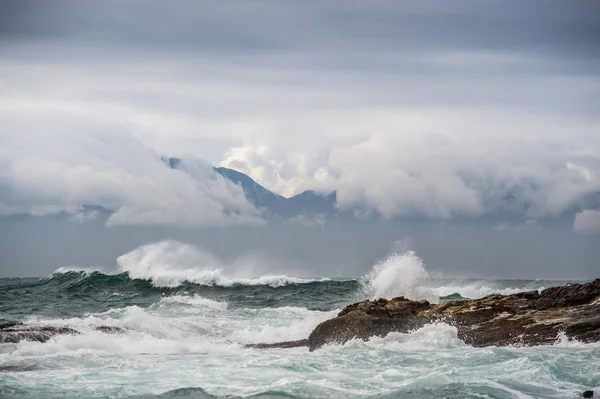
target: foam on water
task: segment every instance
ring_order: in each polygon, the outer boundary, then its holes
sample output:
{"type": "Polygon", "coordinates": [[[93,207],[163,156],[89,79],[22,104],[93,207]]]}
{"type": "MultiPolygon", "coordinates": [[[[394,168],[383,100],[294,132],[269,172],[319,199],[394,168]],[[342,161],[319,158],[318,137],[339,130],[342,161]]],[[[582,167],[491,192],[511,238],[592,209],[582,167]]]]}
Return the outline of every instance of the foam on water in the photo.
{"type": "Polygon", "coordinates": [[[190,387],[201,388],[206,395],[239,397],[265,395],[306,398],[381,397],[403,397],[430,398],[433,391],[443,397],[552,398],[572,398],[584,388],[593,388],[600,384],[599,346],[559,340],[556,346],[539,348],[474,348],[458,340],[456,329],[443,323],[428,325],[410,334],[396,333],[367,341],[355,340],[339,346],[328,346],[318,351],[309,352],[304,348],[263,350],[243,348],[245,343],[268,342],[305,338],[316,324],[332,316],[336,311],[320,312],[298,307],[251,309],[229,307],[226,303],[192,295],[180,295],[162,297],[147,309],[131,306],[69,319],[32,319],[31,322],[75,327],[84,334],[57,336],[46,343],[22,342],[0,353],[0,366],[35,366],[30,372],[0,374],[0,396],[14,390],[52,397],[129,397],[135,395],[157,395],[190,387]],[[122,334],[107,334],[92,330],[98,324],[118,326],[127,330],[122,334]]]}
{"type": "MultiPolygon", "coordinates": [[[[0,371],[0,397],[15,395],[50,398],[83,397],[137,398],[165,394],[160,397],[227,397],[348,398],[445,397],[454,398],[577,398],[585,388],[597,390],[600,385],[600,344],[584,344],[559,335],[554,346],[521,348],[474,348],[459,340],[456,328],[442,323],[428,325],[409,334],[394,333],[366,341],[352,340],[343,345],[331,345],[311,353],[305,348],[259,350],[245,347],[249,343],[274,342],[306,338],[317,324],[335,315],[337,304],[316,311],[299,305],[301,297],[315,293],[319,301],[329,283],[295,286],[293,281],[313,281],[260,273],[260,267],[238,261],[225,266],[211,255],[181,243],[164,242],[141,247],[118,258],[119,271],[128,273],[131,279],[149,280],[157,287],[180,287],[175,290],[149,288],[150,284],[129,280],[125,275],[84,278],[89,283],[74,288],[63,280],[51,279],[46,282],[64,290],[57,292],[90,307],[92,302],[84,302],[87,290],[98,281],[110,280],[111,294],[121,294],[120,289],[127,288],[127,296],[112,296],[111,307],[65,314],[30,314],[23,320],[29,323],[73,327],[82,334],[56,336],[45,343],[27,342],[0,345],[0,371]],[[101,325],[120,327],[123,333],[107,334],[94,329],[101,325]],[[272,307],[249,307],[255,296],[266,296],[259,301],[272,307]],[[187,281],[209,287],[181,285],[187,281]],[[273,289],[252,285],[272,285],[273,289]]],[[[466,297],[478,297],[497,292],[509,293],[542,287],[548,282],[442,281],[432,279],[423,262],[413,251],[400,251],[377,263],[362,280],[362,289],[355,299],[402,296],[436,302],[439,296],[458,293],[466,297]]],[[[356,280],[348,285],[358,292],[356,280]]],[[[73,273],[72,268],[57,273],[73,273]]]]}

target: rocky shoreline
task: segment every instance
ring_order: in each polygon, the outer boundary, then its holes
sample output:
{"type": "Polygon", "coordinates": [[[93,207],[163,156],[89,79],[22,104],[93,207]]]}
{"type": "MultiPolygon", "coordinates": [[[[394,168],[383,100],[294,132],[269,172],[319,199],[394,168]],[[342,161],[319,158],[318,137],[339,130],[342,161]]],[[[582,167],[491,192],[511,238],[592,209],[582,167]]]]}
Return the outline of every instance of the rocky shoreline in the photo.
{"type": "Polygon", "coordinates": [[[444,322],[457,328],[458,337],[466,343],[477,347],[490,346],[529,346],[554,344],[561,335],[586,343],[600,341],[600,278],[588,283],[554,287],[540,291],[530,291],[507,295],[491,295],[478,299],[451,301],[434,304],[424,301],[414,301],[401,297],[390,299],[367,300],[347,306],[335,317],[318,324],[306,340],[251,345],[256,348],[286,348],[307,346],[311,352],[327,344],[342,344],[352,339],[368,339],[375,336],[382,337],[392,332],[408,333],[431,323],[444,322]]]}

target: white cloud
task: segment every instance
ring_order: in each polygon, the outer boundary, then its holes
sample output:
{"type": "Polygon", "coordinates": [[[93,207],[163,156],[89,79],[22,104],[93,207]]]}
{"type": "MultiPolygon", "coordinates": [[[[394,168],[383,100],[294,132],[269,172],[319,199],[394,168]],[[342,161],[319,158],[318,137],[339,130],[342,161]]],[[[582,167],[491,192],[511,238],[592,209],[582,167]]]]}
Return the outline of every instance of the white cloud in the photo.
{"type": "MultiPolygon", "coordinates": [[[[435,218],[475,217],[500,210],[526,214],[525,218],[556,217],[600,189],[600,126],[595,106],[600,87],[594,61],[582,52],[573,55],[569,44],[590,45],[571,34],[558,41],[555,20],[572,27],[593,15],[584,11],[564,13],[559,9],[513,13],[499,5],[502,17],[466,2],[452,13],[440,12],[436,6],[368,5],[322,6],[319,2],[292,9],[264,3],[240,10],[211,4],[198,13],[193,3],[177,8],[124,6],[110,2],[101,6],[85,5],[55,10],[61,18],[48,22],[42,6],[35,15],[44,25],[21,21],[31,40],[2,42],[0,66],[0,151],[0,214],[22,211],[46,214],[94,200],[118,209],[108,224],[133,223],[219,224],[255,220],[256,216],[236,188],[203,173],[198,180],[158,166],[155,154],[193,154],[213,163],[243,171],[268,188],[287,196],[309,189],[338,192],[338,206],[365,216],[375,212],[385,217],[417,215],[435,218]],[[174,22],[158,36],[149,21],[174,22]],[[46,37],[45,24],[56,27],[55,36],[46,37]],[[114,139],[114,125],[129,133],[114,139]],[[83,32],[76,21],[83,15],[88,24],[83,32]],[[524,46],[554,51],[523,51],[524,46]],[[340,16],[357,17],[358,25],[340,16]],[[114,12],[128,17],[114,20],[114,12]],[[439,35],[431,35],[431,22],[439,35]]],[[[198,168],[210,172],[208,164],[198,168]]]]}
{"type": "Polygon", "coordinates": [[[574,219],[573,226],[573,230],[578,233],[600,233],[600,210],[592,210],[588,209],[583,211],[576,214],[574,219]]]}
{"type": "Polygon", "coordinates": [[[222,163],[247,173],[270,189],[287,194],[297,193],[309,188],[325,191],[337,190],[339,208],[346,210],[358,207],[367,213],[375,211],[387,218],[415,214],[438,218],[461,216],[473,217],[500,210],[526,215],[531,219],[557,216],[580,203],[585,196],[600,191],[600,180],[589,178],[600,165],[600,139],[588,137],[589,130],[583,128],[577,135],[575,127],[567,141],[560,134],[570,129],[556,121],[543,125],[545,134],[536,134],[534,129],[511,127],[507,134],[495,120],[510,119],[514,124],[533,125],[541,122],[516,112],[506,112],[506,116],[458,110],[452,115],[440,110],[400,111],[363,113],[359,116],[348,114],[319,125],[327,131],[343,128],[352,131],[367,120],[372,122],[372,134],[364,139],[355,134],[353,143],[329,142],[316,149],[296,142],[286,147],[281,144],[237,147],[228,151],[222,163]],[[576,163],[589,173],[584,174],[570,166],[576,163]],[[470,124],[482,127],[470,132],[470,124]]]}
{"type": "Polygon", "coordinates": [[[195,158],[186,160],[187,173],[169,169],[162,162],[159,155],[146,147],[121,128],[106,123],[79,118],[75,113],[62,114],[37,112],[35,118],[26,118],[24,114],[1,115],[2,127],[0,134],[0,159],[5,166],[0,173],[0,180],[4,189],[0,198],[0,210],[3,214],[18,213],[42,214],[59,212],[65,210],[75,215],[75,221],[95,216],[71,211],[85,204],[98,205],[117,211],[106,221],[108,226],[131,224],[166,224],[184,227],[198,227],[242,223],[260,223],[257,210],[247,202],[241,188],[227,181],[213,171],[210,164],[195,158]]]}

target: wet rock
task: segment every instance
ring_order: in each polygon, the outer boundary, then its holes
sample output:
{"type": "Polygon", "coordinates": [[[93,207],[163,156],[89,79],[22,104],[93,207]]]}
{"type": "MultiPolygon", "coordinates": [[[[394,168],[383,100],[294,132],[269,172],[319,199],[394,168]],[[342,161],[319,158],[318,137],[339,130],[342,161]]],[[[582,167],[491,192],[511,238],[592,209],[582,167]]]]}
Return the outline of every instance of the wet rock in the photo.
{"type": "Polygon", "coordinates": [[[17,343],[23,340],[41,342],[46,342],[52,337],[59,334],[71,334],[73,335],[78,334],[78,331],[68,327],[42,326],[22,324],[17,324],[0,328],[0,343],[17,343]]]}
{"type": "MultiPolygon", "coordinates": [[[[0,327],[0,343],[17,343],[21,341],[26,341],[45,342],[57,335],[76,335],[80,334],[80,331],[69,327],[64,327],[37,325],[17,323],[3,323],[0,327]]],[[[95,330],[107,333],[122,333],[125,331],[119,327],[105,326],[96,326],[95,330]]]]}
{"type": "Polygon", "coordinates": [[[268,344],[269,343],[250,344],[246,345],[246,348],[266,349],[270,349],[277,348],[284,349],[300,347],[308,347],[308,342],[307,338],[302,340],[292,341],[288,341],[276,343],[272,343],[268,344]]]}
{"type": "Polygon", "coordinates": [[[582,396],[584,397],[582,398],[593,398],[594,394],[594,392],[590,390],[586,391],[584,391],[582,396]]]}
{"type": "Polygon", "coordinates": [[[420,328],[427,323],[426,319],[418,317],[418,313],[431,307],[428,301],[411,301],[403,297],[398,297],[391,300],[381,299],[374,301],[366,301],[351,305],[342,310],[337,317],[326,321],[318,325],[308,337],[309,349],[313,350],[327,344],[333,343],[341,344],[353,338],[366,339],[375,336],[383,337],[392,331],[407,332],[420,328]]]}
{"type": "Polygon", "coordinates": [[[540,345],[555,343],[560,333],[583,342],[600,341],[600,279],[584,284],[573,284],[561,287],[552,287],[541,292],[531,291],[508,295],[492,295],[479,299],[452,301],[443,302],[434,306],[425,301],[412,301],[402,297],[387,300],[365,301],[350,305],[341,311],[337,316],[318,325],[308,337],[310,351],[331,343],[340,344],[352,339],[367,339],[374,336],[384,336],[391,332],[411,332],[429,323],[444,322],[457,327],[458,337],[473,346],[540,345]]]}
{"type": "Polygon", "coordinates": [[[19,322],[14,322],[10,321],[8,322],[0,322],[0,330],[4,329],[5,328],[13,327],[19,325],[23,324],[19,322]]]}
{"type": "Polygon", "coordinates": [[[110,334],[120,333],[124,333],[126,331],[125,330],[119,327],[100,325],[102,326],[99,326],[95,327],[95,330],[105,333],[110,334]]]}

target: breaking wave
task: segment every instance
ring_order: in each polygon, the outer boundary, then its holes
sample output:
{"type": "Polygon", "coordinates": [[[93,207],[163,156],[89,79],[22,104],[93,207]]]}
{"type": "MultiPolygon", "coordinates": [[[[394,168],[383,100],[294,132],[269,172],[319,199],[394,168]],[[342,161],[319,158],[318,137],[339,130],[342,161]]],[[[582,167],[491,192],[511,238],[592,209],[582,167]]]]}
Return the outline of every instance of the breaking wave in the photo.
{"type": "Polygon", "coordinates": [[[118,290],[125,285],[137,290],[193,289],[189,287],[219,287],[223,288],[262,287],[291,290],[295,287],[306,286],[304,295],[329,295],[337,295],[340,299],[334,302],[338,304],[348,301],[403,296],[413,300],[427,300],[433,304],[443,300],[461,300],[481,297],[493,294],[510,294],[530,290],[539,290],[566,282],[534,280],[493,280],[447,279],[433,277],[420,257],[413,251],[395,252],[376,263],[363,277],[356,279],[306,278],[264,272],[266,262],[250,257],[238,258],[226,264],[209,253],[190,245],[174,241],[164,241],[141,246],[117,258],[117,269],[113,274],[107,273],[98,268],[87,268],[65,267],[57,269],[50,277],[53,282],[71,290],[89,291],[92,287],[118,290]]]}
{"type": "Polygon", "coordinates": [[[367,298],[403,296],[417,300],[458,300],[495,293],[510,293],[556,285],[560,282],[521,280],[475,280],[441,279],[432,274],[414,251],[399,251],[374,264],[363,278],[340,280],[299,278],[265,273],[257,259],[239,259],[227,264],[189,245],[173,242],[145,245],[119,257],[113,275],[93,269],[62,268],[48,278],[0,279],[0,315],[8,322],[73,328],[78,334],[60,334],[44,343],[29,341],[0,344],[0,397],[22,393],[24,397],[56,397],[189,398],[360,397],[430,397],[434,392],[446,397],[514,397],[515,386],[532,397],[572,397],[583,388],[577,381],[590,381],[586,386],[598,385],[588,379],[591,361],[598,356],[598,345],[571,341],[562,335],[552,348],[475,348],[459,340],[456,328],[442,323],[428,325],[410,333],[393,333],[365,341],[354,339],[340,346],[329,345],[314,353],[302,348],[259,350],[246,345],[305,339],[318,324],[334,316],[344,305],[367,298]],[[555,370],[563,377],[567,369],[573,383],[556,379],[555,370]],[[530,376],[541,375],[541,382],[535,382],[530,376]]]}
{"type": "Polygon", "coordinates": [[[430,302],[439,302],[439,296],[431,287],[431,277],[426,269],[422,259],[417,256],[415,252],[411,251],[402,253],[392,254],[382,261],[378,262],[366,276],[364,282],[366,291],[373,299],[382,298],[390,298],[402,296],[412,300],[427,300],[430,302]]]}
{"type": "Polygon", "coordinates": [[[144,245],[128,253],[121,256],[117,259],[117,266],[121,272],[125,272],[133,279],[150,280],[155,287],[176,287],[185,282],[203,285],[210,285],[228,287],[239,285],[267,285],[273,287],[278,287],[290,284],[299,284],[329,280],[324,278],[319,280],[270,274],[252,276],[261,266],[255,259],[239,259],[226,266],[234,271],[231,276],[224,271],[225,267],[220,260],[210,254],[190,245],[172,241],[164,241],[159,243],[144,245]]]}

